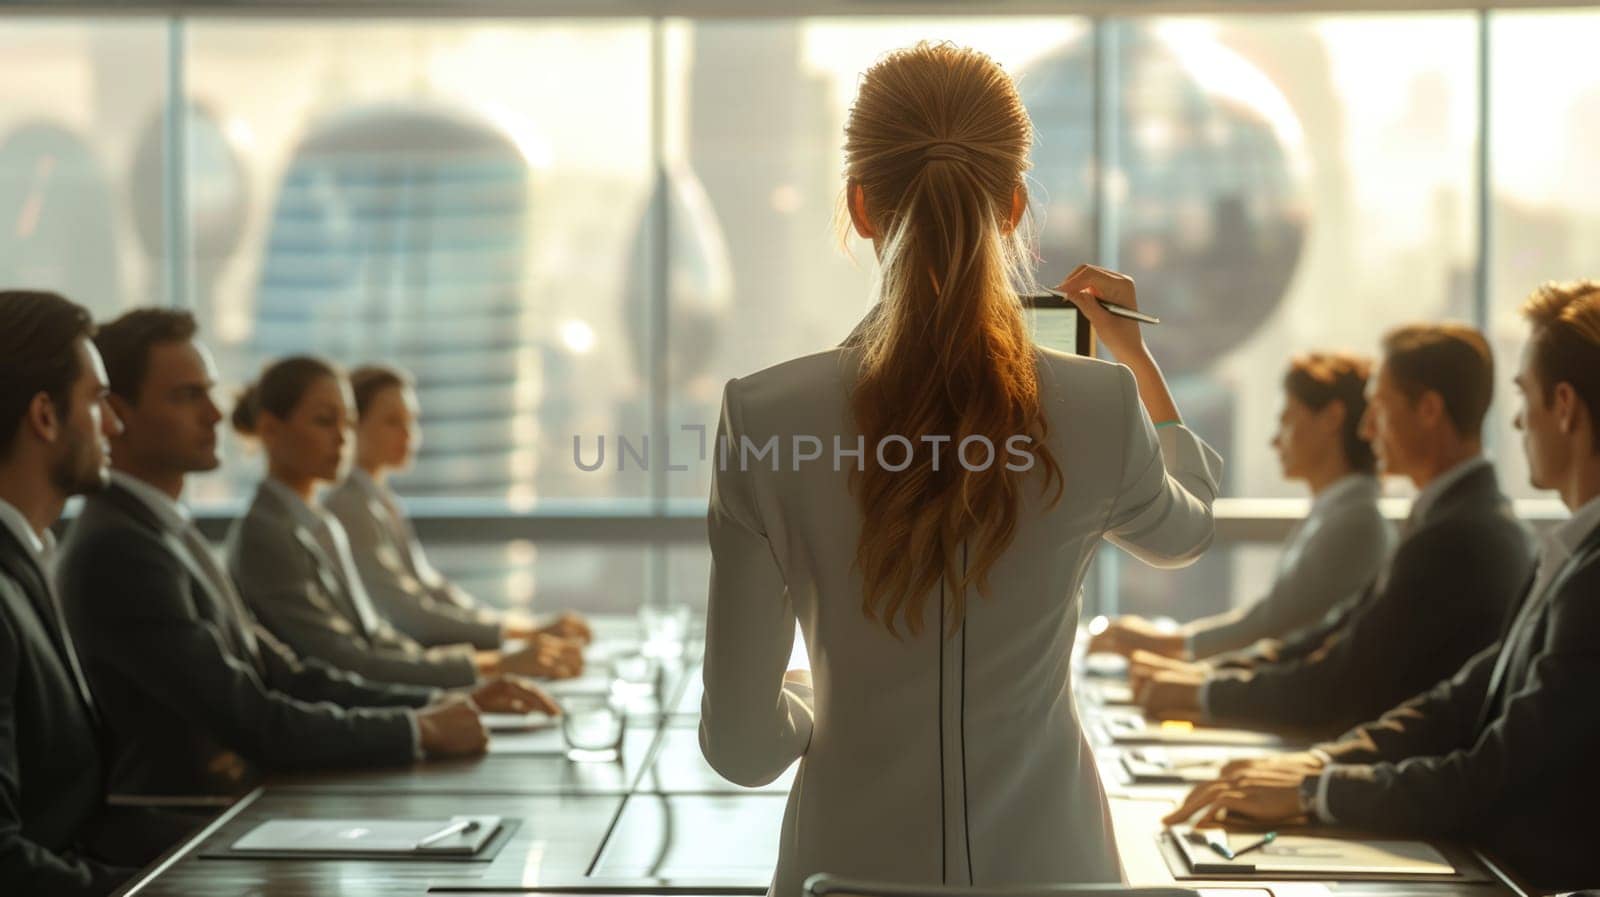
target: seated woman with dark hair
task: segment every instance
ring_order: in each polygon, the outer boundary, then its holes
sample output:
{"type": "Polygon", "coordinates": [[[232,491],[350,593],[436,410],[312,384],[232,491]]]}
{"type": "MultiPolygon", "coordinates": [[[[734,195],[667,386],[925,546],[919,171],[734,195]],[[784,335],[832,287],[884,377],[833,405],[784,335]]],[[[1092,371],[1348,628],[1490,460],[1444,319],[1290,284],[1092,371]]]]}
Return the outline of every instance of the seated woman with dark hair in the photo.
{"type": "Polygon", "coordinates": [[[260,621],[297,652],[375,680],[449,688],[474,683],[481,675],[500,674],[575,676],[582,665],[575,646],[570,650],[532,647],[515,652],[477,651],[470,643],[427,647],[399,631],[378,611],[364,586],[343,526],[316,502],[318,489],[340,478],[353,416],[353,401],[342,372],[322,359],[297,355],[271,364],[241,398],[231,418],[236,431],[259,440],[266,451],[268,471],[245,514],[233,524],[227,542],[227,564],[241,595],[260,621]]]}
{"type": "Polygon", "coordinates": [[[541,622],[488,607],[444,577],[430,564],[406,514],[388,484],[389,475],[410,465],[420,442],[418,401],[408,376],[387,366],[367,365],[354,369],[350,377],[358,419],[356,461],[343,481],[329,491],[323,503],[345,528],[360,577],[375,605],[395,627],[426,646],[467,641],[481,649],[496,649],[507,639],[525,640],[562,664],[582,663],[577,646],[591,641],[590,629],[582,617],[570,611],[541,622]]]}
{"type": "Polygon", "coordinates": [[[1292,531],[1282,549],[1271,588],[1258,601],[1190,622],[1173,633],[1136,616],[1120,617],[1090,642],[1089,651],[1130,655],[1139,650],[1179,659],[1198,660],[1248,647],[1263,639],[1276,638],[1317,621],[1342,600],[1372,581],[1394,544],[1394,532],[1377,507],[1380,490],[1372,448],[1358,433],[1366,407],[1365,389],[1372,365],[1368,359],[1346,353],[1314,353],[1294,358],[1283,380],[1284,401],[1272,447],[1277,452],[1284,478],[1306,482],[1314,498],[1308,516],[1292,531]]]}

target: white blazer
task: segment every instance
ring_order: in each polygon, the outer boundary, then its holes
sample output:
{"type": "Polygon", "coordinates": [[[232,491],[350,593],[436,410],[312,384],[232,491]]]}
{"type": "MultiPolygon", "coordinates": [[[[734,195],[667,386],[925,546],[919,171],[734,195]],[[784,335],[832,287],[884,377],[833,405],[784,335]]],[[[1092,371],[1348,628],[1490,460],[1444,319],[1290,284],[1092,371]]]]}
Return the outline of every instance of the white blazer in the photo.
{"type": "MultiPolygon", "coordinates": [[[[834,436],[845,451],[857,445],[846,391],[856,382],[861,350],[839,348],[786,362],[726,384],[717,446],[730,439],[725,465],[716,453],[707,527],[712,555],[700,742],[708,762],[731,782],[764,785],[801,760],[785,814],[772,894],[795,897],[813,872],[897,882],[997,885],[1040,882],[1121,882],[1122,876],[1104,794],[1075,710],[1069,665],[1079,615],[1081,582],[1102,538],[1156,566],[1183,566],[1204,553],[1214,533],[1211,510],[1221,471],[1221,457],[1182,426],[1153,427],[1125,366],[1040,349],[1038,369],[1049,444],[1065,477],[1063,499],[1049,510],[1041,497],[1042,465],[1028,475],[1014,540],[990,571],[991,599],[968,595],[966,622],[955,636],[941,640],[944,601],[930,594],[921,635],[897,639],[862,615],[862,581],[853,563],[862,519],[846,482],[853,457],[833,466],[834,436]],[[808,650],[816,690],[782,683],[798,618],[808,650]],[[749,455],[740,471],[741,436],[758,449],[776,435],[779,463],[749,455]],[[821,459],[797,461],[816,446],[795,436],[821,439],[821,459]]],[[[890,444],[883,457],[896,464],[905,447],[890,444]]],[[[974,444],[968,463],[982,463],[982,448],[974,444]]],[[[1011,460],[997,444],[997,463],[1011,460]]]]}

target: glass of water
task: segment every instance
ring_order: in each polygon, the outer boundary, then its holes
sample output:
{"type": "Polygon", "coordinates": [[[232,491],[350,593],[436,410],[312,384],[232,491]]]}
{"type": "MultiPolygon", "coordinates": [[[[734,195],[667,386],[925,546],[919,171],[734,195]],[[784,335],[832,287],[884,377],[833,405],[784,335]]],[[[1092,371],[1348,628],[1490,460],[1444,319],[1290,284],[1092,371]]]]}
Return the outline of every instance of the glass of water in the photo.
{"type": "Polygon", "coordinates": [[[617,705],[610,696],[596,695],[576,695],[568,698],[562,703],[561,724],[568,759],[579,762],[613,762],[620,759],[625,723],[624,709],[617,705]]]}
{"type": "Polygon", "coordinates": [[[640,607],[639,616],[643,633],[642,653],[647,656],[665,659],[675,659],[683,655],[687,638],[690,613],[687,603],[658,604],[646,603],[640,607]]]}
{"type": "Polygon", "coordinates": [[[632,700],[651,696],[657,689],[661,673],[661,664],[657,657],[641,653],[632,653],[617,657],[611,664],[612,681],[610,686],[613,696],[624,703],[632,700]]]}

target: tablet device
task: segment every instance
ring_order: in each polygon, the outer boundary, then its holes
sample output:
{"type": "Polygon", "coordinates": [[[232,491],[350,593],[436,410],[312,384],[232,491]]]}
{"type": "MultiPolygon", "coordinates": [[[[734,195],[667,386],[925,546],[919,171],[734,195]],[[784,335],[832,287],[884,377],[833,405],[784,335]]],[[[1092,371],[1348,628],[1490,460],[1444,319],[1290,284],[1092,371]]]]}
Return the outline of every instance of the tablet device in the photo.
{"type": "Polygon", "coordinates": [[[1075,304],[1059,296],[1047,293],[1019,296],[1024,306],[1035,342],[1039,345],[1065,353],[1089,356],[1094,355],[1094,340],[1091,325],[1075,304]]]}

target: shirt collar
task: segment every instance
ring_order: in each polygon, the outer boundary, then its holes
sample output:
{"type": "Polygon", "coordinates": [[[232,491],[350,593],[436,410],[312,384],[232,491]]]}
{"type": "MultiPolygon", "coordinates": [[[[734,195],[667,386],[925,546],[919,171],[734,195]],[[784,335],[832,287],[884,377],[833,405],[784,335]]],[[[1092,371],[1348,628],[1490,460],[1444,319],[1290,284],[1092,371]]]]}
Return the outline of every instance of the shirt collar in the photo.
{"type": "Polygon", "coordinates": [[[1545,539],[1547,555],[1552,562],[1563,563],[1573,555],[1596,528],[1600,526],[1600,496],[1591,499],[1577,510],[1565,521],[1550,530],[1545,539]]]}
{"type": "Polygon", "coordinates": [[[192,519],[189,510],[162,490],[138,478],[114,469],[111,473],[112,482],[127,491],[144,506],[155,515],[162,525],[172,531],[181,532],[187,528],[192,519]]]}
{"type": "Polygon", "coordinates": [[[4,500],[0,500],[0,524],[16,538],[36,563],[43,567],[44,557],[49,548],[51,535],[48,530],[42,535],[35,530],[19,509],[4,500]]]}
{"type": "Polygon", "coordinates": [[[1481,468],[1490,467],[1490,461],[1480,453],[1461,462],[1433,479],[1420,491],[1414,500],[1410,517],[1413,521],[1421,521],[1439,498],[1453,486],[1481,468]]]}
{"type": "Polygon", "coordinates": [[[356,489],[369,498],[385,499],[385,489],[377,483],[367,471],[357,465],[353,465],[347,479],[356,489]]]}
{"type": "Polygon", "coordinates": [[[41,575],[49,582],[50,561],[56,544],[54,534],[47,528],[42,534],[36,531],[19,509],[4,500],[0,500],[0,524],[18,540],[41,575]]]}
{"type": "Polygon", "coordinates": [[[317,509],[306,503],[298,494],[270,475],[262,481],[262,489],[273,494],[288,507],[296,523],[315,532],[327,524],[317,509]]]}
{"type": "Polygon", "coordinates": [[[1349,473],[1325,488],[1312,502],[1312,509],[1322,508],[1347,499],[1366,498],[1375,501],[1381,490],[1381,485],[1375,476],[1362,473],[1349,473]]]}

